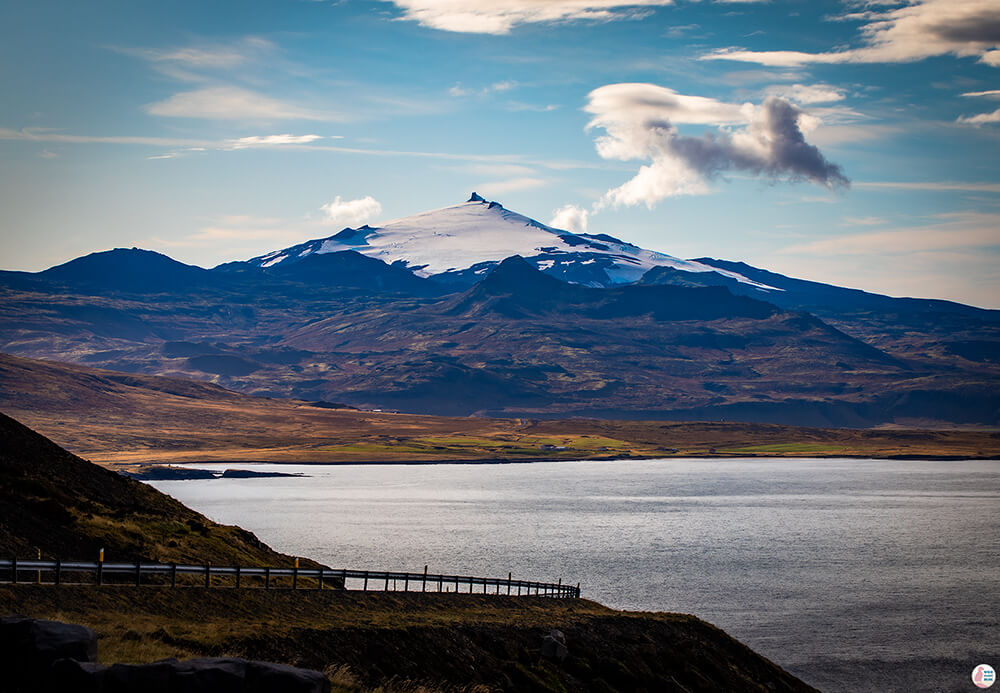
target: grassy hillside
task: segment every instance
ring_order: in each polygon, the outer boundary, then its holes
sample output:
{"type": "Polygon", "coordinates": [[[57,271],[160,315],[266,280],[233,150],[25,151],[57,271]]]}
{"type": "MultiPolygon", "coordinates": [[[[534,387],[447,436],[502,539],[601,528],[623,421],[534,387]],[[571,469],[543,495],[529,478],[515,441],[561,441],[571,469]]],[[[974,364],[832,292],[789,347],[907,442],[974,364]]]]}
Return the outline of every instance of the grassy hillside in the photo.
{"type": "Polygon", "coordinates": [[[7,416],[0,414],[0,556],[33,558],[39,549],[45,557],[96,559],[99,548],[105,548],[107,560],[147,560],[252,565],[291,565],[292,558],[271,550],[249,532],[237,527],[220,525],[150,487],[80,459],[7,416]]]}
{"type": "Polygon", "coordinates": [[[941,456],[994,457],[1000,454],[1000,434],[989,431],[820,429],[763,424],[721,423],[679,423],[585,419],[547,420],[425,416],[315,407],[303,402],[252,397],[234,393],[217,386],[180,379],[135,375],[0,354],[0,408],[76,453],[101,464],[140,464],[203,461],[357,462],[615,458],[619,457],[724,456],[941,456]]]}

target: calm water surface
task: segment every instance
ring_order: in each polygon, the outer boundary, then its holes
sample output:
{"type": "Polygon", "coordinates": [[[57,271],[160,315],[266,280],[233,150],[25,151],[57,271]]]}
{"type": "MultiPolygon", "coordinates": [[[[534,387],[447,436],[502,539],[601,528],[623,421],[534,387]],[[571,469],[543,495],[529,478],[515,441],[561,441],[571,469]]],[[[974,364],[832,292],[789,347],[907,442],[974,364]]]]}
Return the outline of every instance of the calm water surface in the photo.
{"type": "Polygon", "coordinates": [[[969,674],[977,663],[1000,667],[1000,519],[1000,462],[944,462],[840,460],[669,460],[541,463],[505,465],[199,465],[306,473],[308,477],[159,482],[154,485],[219,522],[242,525],[282,552],[314,558],[334,567],[429,571],[581,582],[584,596],[617,608],[692,613],[718,626],[823,691],[974,691],[969,674]]]}

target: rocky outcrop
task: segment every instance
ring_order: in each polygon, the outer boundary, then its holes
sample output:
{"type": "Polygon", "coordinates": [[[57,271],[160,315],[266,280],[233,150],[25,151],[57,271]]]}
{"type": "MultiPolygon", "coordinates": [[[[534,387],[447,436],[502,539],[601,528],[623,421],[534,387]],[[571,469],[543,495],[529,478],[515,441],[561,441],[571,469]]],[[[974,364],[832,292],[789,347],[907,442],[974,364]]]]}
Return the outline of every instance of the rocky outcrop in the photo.
{"type": "Polygon", "coordinates": [[[148,693],[167,690],[173,693],[199,693],[205,691],[216,693],[330,693],[329,680],[320,672],[273,663],[233,658],[201,658],[182,661],[168,659],[142,665],[115,664],[108,667],[97,664],[97,637],[90,628],[52,621],[19,617],[8,617],[0,620],[0,665],[5,673],[0,689],[6,693],[46,693],[50,691],[72,691],[76,693],[148,693]]]}
{"type": "Polygon", "coordinates": [[[167,659],[143,665],[116,664],[109,667],[102,667],[73,660],[61,660],[53,667],[51,683],[61,689],[84,692],[94,691],[147,693],[151,691],[169,691],[173,693],[199,693],[206,690],[215,693],[329,693],[330,687],[328,679],[320,672],[273,663],[231,658],[201,658],[182,661],[167,659]]]}

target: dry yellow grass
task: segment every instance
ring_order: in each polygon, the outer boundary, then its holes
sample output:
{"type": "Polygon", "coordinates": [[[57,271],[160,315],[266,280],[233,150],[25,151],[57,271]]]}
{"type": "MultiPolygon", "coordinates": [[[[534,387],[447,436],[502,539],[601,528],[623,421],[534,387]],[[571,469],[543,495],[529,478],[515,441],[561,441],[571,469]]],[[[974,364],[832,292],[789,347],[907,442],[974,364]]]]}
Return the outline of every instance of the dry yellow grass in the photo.
{"type": "Polygon", "coordinates": [[[1000,433],[985,430],[823,429],[744,423],[677,423],[646,421],[488,419],[472,417],[448,417],[319,408],[303,402],[243,396],[205,383],[134,375],[0,355],[0,409],[80,456],[103,465],[137,465],[213,461],[250,461],[340,463],[697,456],[860,457],[959,457],[986,458],[1000,456],[1000,433]]]}

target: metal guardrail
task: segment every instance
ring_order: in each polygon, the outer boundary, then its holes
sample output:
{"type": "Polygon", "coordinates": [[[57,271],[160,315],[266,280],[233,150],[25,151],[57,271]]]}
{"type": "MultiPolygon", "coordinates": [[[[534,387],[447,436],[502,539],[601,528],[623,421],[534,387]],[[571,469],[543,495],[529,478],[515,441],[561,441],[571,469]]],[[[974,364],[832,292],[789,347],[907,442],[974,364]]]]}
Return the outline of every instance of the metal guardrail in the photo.
{"type": "Polygon", "coordinates": [[[42,560],[20,560],[15,559],[0,559],[0,580],[6,574],[8,584],[27,583],[58,586],[65,583],[66,574],[94,575],[92,584],[103,585],[107,576],[130,576],[135,586],[143,585],[143,576],[162,578],[156,585],[176,587],[178,575],[196,575],[203,579],[203,587],[213,587],[212,579],[231,578],[233,588],[252,588],[255,582],[264,589],[281,589],[276,584],[279,579],[290,579],[290,589],[358,589],[362,591],[453,592],[477,593],[479,585],[483,594],[504,594],[514,596],[541,596],[557,598],[580,598],[580,585],[563,585],[561,578],[555,583],[515,580],[510,573],[506,579],[428,573],[426,565],[423,573],[338,569],[255,567],[162,563],[42,560]],[[28,580],[21,579],[26,572],[32,574],[28,580]],[[312,585],[307,586],[300,584],[303,579],[312,585]]]}

